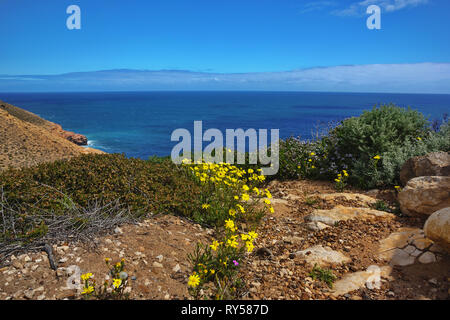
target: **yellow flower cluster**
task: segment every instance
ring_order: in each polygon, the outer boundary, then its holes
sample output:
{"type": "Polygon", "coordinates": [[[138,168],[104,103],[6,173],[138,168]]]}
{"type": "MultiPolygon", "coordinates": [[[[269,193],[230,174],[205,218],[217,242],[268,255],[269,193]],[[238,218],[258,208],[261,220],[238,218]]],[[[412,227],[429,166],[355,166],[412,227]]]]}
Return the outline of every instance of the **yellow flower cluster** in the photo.
{"type": "Polygon", "coordinates": [[[339,183],[343,181],[344,180],[343,177],[347,177],[349,176],[347,171],[345,170],[343,170],[341,174],[340,172],[335,180],[335,182],[339,183]]]}
{"type": "MultiPolygon", "coordinates": [[[[188,282],[188,286],[192,288],[196,288],[211,275],[219,276],[222,272],[221,269],[235,267],[239,265],[237,259],[233,260],[236,255],[242,254],[244,250],[251,253],[254,249],[254,242],[258,235],[254,230],[247,233],[240,231],[237,222],[243,214],[250,214],[245,211],[253,212],[251,208],[252,203],[251,198],[264,198],[265,207],[273,214],[274,210],[270,200],[273,197],[268,189],[262,190],[254,185],[265,180],[265,176],[256,173],[261,171],[261,169],[252,169],[244,170],[230,164],[224,163],[215,164],[213,163],[199,163],[191,164],[187,161],[182,161],[185,165],[189,164],[189,169],[201,184],[215,185],[216,189],[229,194],[227,202],[222,203],[221,206],[226,208],[228,216],[224,221],[224,225],[225,233],[222,241],[215,240],[208,246],[212,251],[216,252],[217,257],[217,261],[211,264],[209,268],[199,263],[196,264],[195,271],[190,276],[188,282]],[[232,260],[234,263],[227,263],[232,260]],[[230,260],[230,251],[232,258],[230,260]]],[[[202,205],[202,209],[208,210],[211,206],[206,203],[202,205]]],[[[214,204],[212,207],[216,210],[217,206],[214,204]]]]}
{"type": "Polygon", "coordinates": [[[87,274],[82,274],[81,277],[82,280],[85,281],[86,281],[92,278],[93,276],[93,274],[91,273],[85,273],[87,274]]]}
{"type": "MultiPolygon", "coordinates": [[[[200,182],[204,183],[223,184],[228,186],[233,187],[240,183],[242,181],[243,177],[247,176],[248,181],[262,182],[265,180],[265,176],[261,175],[255,173],[255,170],[251,169],[246,170],[242,169],[230,164],[221,162],[220,164],[212,163],[197,162],[197,163],[191,165],[190,169],[200,181],[200,182]]],[[[188,159],[184,159],[182,164],[191,164],[188,159]]],[[[261,172],[261,169],[257,169],[256,171],[261,172]]]]}

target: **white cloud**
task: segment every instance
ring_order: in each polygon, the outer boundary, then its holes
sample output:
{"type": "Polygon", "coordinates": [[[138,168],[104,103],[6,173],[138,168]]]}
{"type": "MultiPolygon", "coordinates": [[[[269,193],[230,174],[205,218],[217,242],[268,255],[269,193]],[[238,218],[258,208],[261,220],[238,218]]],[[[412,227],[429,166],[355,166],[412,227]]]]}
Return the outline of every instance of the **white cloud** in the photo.
{"type": "Polygon", "coordinates": [[[337,5],[336,1],[324,1],[320,0],[322,1],[318,1],[310,2],[306,3],[302,8],[300,12],[302,14],[309,13],[315,11],[320,11],[328,8],[337,6],[337,5]]]}
{"type": "Polygon", "coordinates": [[[221,73],[191,72],[182,71],[112,70],[93,72],[83,72],[50,76],[41,76],[43,81],[27,82],[15,76],[3,76],[0,80],[0,92],[25,91],[94,91],[125,90],[129,91],[140,90],[266,90],[299,91],[361,92],[412,93],[443,93],[450,94],[450,63],[418,63],[416,64],[381,64],[322,67],[280,72],[236,73],[227,74],[221,73]]]}
{"type": "Polygon", "coordinates": [[[364,15],[366,10],[368,6],[373,5],[377,5],[381,7],[383,11],[388,12],[392,12],[396,11],[410,7],[415,7],[421,5],[427,4],[430,0],[366,0],[362,1],[353,3],[348,7],[343,9],[339,9],[332,11],[333,14],[341,16],[357,16],[364,15]]]}

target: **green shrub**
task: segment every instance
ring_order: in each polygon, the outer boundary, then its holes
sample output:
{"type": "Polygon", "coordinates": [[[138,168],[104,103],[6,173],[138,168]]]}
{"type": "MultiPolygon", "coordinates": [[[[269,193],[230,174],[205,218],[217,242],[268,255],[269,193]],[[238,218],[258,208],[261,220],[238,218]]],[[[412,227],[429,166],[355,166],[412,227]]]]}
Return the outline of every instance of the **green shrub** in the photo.
{"type": "MultiPolygon", "coordinates": [[[[0,206],[8,215],[8,227],[13,222],[15,229],[13,233],[4,225],[6,219],[0,221],[0,230],[6,230],[0,238],[4,240],[11,240],[44,236],[46,229],[42,224],[45,216],[63,216],[69,214],[82,212],[84,208],[92,207],[92,203],[97,202],[103,204],[118,202],[132,217],[136,218],[153,213],[169,213],[192,218],[198,204],[202,190],[190,177],[185,170],[181,169],[168,160],[158,162],[135,159],[127,159],[124,155],[114,154],[106,155],[85,155],[71,159],[42,164],[35,167],[20,169],[11,169],[0,174],[0,206]],[[43,220],[36,219],[36,216],[42,216],[43,220]]],[[[83,223],[75,221],[73,225],[83,223]]]]}
{"type": "Polygon", "coordinates": [[[0,185],[6,198],[11,203],[27,204],[31,207],[57,212],[64,212],[68,204],[67,197],[78,206],[87,206],[91,200],[99,200],[105,203],[118,200],[135,212],[147,213],[152,212],[158,213],[169,211],[173,213],[188,216],[191,211],[190,200],[198,196],[201,191],[191,179],[178,168],[169,161],[158,163],[136,159],[127,159],[124,155],[114,154],[106,155],[85,155],[71,159],[42,164],[36,167],[6,171],[0,175],[0,185]]]}
{"type": "Polygon", "coordinates": [[[334,127],[330,127],[327,134],[318,136],[316,140],[310,141],[302,141],[298,138],[289,138],[280,142],[280,169],[277,175],[269,178],[279,180],[302,178],[321,179],[333,181],[345,170],[348,174],[348,184],[367,189],[377,187],[383,187],[398,184],[400,170],[405,161],[412,157],[426,154],[430,152],[450,150],[450,132],[449,125],[445,117],[440,126],[433,125],[433,131],[429,122],[420,112],[391,105],[384,105],[365,112],[360,116],[346,119],[334,127]]]}
{"type": "Polygon", "coordinates": [[[374,107],[371,111],[365,111],[360,117],[353,117],[342,121],[341,125],[338,126],[329,133],[334,139],[334,146],[336,155],[353,154],[356,158],[368,160],[375,156],[388,151],[400,144],[402,144],[406,141],[422,137],[430,131],[428,122],[420,112],[413,110],[400,108],[393,105],[384,105],[378,108],[374,107]]]}

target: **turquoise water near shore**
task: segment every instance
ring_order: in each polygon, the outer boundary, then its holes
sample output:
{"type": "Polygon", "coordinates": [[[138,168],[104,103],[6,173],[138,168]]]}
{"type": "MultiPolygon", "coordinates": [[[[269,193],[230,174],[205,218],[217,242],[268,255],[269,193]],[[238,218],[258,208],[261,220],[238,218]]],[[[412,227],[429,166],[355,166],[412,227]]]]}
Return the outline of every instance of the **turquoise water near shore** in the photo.
{"type": "Polygon", "coordinates": [[[253,92],[112,92],[80,93],[0,93],[0,99],[32,112],[50,121],[60,124],[65,129],[86,135],[89,140],[89,146],[111,153],[116,152],[145,159],[152,155],[163,156],[169,155],[176,142],[169,141],[172,131],[178,128],[186,128],[193,134],[193,121],[203,120],[203,129],[216,128],[221,130],[241,128],[268,129],[280,129],[280,137],[300,136],[304,139],[309,139],[318,126],[324,126],[331,121],[339,121],[351,116],[356,116],[378,104],[391,102],[403,107],[409,106],[425,114],[430,120],[439,119],[446,113],[450,113],[450,95],[357,93],[253,92]]]}

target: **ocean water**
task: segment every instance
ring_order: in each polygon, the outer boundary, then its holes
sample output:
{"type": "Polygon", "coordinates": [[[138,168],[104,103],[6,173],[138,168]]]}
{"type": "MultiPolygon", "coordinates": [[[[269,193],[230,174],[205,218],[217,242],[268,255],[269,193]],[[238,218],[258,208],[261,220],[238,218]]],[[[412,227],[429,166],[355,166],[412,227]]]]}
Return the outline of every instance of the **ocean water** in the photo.
{"type": "Polygon", "coordinates": [[[98,93],[0,93],[0,99],[34,113],[50,121],[58,123],[65,129],[86,135],[89,140],[89,146],[111,153],[124,153],[128,156],[146,159],[151,155],[168,156],[176,142],[170,141],[171,133],[178,128],[186,128],[193,134],[193,121],[203,120],[203,129],[216,128],[225,133],[225,129],[249,128],[260,129],[280,129],[280,137],[299,136],[308,140],[316,130],[331,121],[339,121],[348,117],[356,116],[378,104],[391,102],[403,107],[410,107],[424,113],[430,120],[441,119],[444,113],[450,113],[450,95],[354,93],[312,93],[290,92],[106,92],[98,93]]]}

